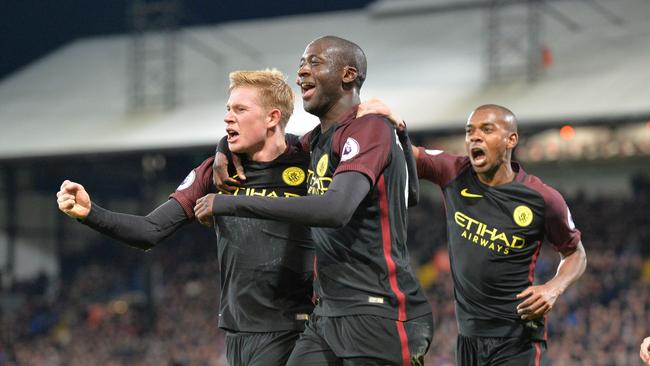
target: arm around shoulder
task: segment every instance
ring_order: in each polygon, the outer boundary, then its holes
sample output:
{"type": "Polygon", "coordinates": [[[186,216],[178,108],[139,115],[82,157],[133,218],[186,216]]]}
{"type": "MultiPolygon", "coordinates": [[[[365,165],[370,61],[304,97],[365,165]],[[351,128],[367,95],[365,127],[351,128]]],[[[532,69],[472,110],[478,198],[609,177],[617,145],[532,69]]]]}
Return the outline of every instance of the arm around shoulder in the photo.
{"type": "Polygon", "coordinates": [[[325,194],[300,197],[282,198],[218,195],[213,195],[211,212],[206,212],[205,208],[197,206],[195,210],[197,219],[201,220],[210,219],[205,216],[232,216],[258,218],[281,221],[310,226],[323,227],[341,227],[348,223],[361,202],[369,192],[371,187],[369,179],[362,173],[350,171],[336,175],[325,194]]]}

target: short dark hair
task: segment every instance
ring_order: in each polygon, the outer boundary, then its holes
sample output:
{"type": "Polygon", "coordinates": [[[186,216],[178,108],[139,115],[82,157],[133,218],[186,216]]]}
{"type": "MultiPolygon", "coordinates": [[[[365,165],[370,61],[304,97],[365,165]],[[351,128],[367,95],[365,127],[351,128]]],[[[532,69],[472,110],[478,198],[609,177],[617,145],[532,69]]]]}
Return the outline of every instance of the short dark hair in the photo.
{"type": "Polygon", "coordinates": [[[486,109],[501,113],[503,119],[506,123],[511,132],[517,132],[518,128],[518,124],[517,119],[514,113],[509,109],[503,106],[495,104],[485,104],[475,108],[474,112],[475,111],[482,110],[486,109]]]}
{"type": "Polygon", "coordinates": [[[362,86],[366,78],[367,70],[367,63],[366,56],[361,47],[355,43],[345,39],[335,36],[328,35],[320,38],[317,40],[325,40],[337,47],[339,51],[336,54],[334,61],[338,67],[351,66],[357,70],[357,78],[355,79],[354,86],[359,90],[362,86]]]}

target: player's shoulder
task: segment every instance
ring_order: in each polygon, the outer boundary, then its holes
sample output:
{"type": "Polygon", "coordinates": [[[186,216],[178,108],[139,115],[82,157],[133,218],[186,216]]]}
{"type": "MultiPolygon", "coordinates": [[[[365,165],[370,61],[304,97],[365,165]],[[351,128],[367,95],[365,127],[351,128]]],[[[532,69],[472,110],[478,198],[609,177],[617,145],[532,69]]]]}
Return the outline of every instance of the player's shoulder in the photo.
{"type": "Polygon", "coordinates": [[[422,146],[416,146],[420,150],[419,153],[423,156],[434,158],[439,158],[447,160],[452,161],[461,165],[470,165],[470,160],[467,155],[457,155],[444,150],[433,148],[429,148],[422,146]]]}
{"type": "Polygon", "coordinates": [[[558,204],[565,205],[563,196],[558,190],[543,181],[540,177],[531,174],[527,174],[522,182],[525,186],[535,191],[542,196],[546,204],[551,206],[555,206],[558,204]]]}
{"type": "Polygon", "coordinates": [[[212,170],[213,162],[214,164],[215,156],[213,155],[208,157],[199,164],[195,169],[200,171],[207,170],[212,170]]]}
{"type": "Polygon", "coordinates": [[[213,169],[214,155],[207,158],[197,166],[193,168],[177,188],[176,192],[189,190],[193,191],[206,189],[204,187],[209,187],[212,183],[212,175],[213,169]]]}
{"type": "Polygon", "coordinates": [[[337,126],[336,134],[340,135],[349,134],[355,134],[371,136],[382,136],[384,135],[389,136],[394,133],[395,130],[388,119],[382,115],[376,114],[368,114],[361,117],[348,119],[337,126]]]}
{"type": "Polygon", "coordinates": [[[418,158],[418,162],[427,162],[431,164],[435,164],[444,166],[448,166],[454,169],[459,174],[463,171],[470,169],[471,165],[469,157],[465,155],[456,155],[443,150],[432,148],[428,148],[421,146],[416,148],[419,150],[418,158]]]}
{"type": "Polygon", "coordinates": [[[348,121],[347,120],[347,124],[358,126],[369,127],[367,126],[374,127],[376,126],[373,124],[381,124],[389,127],[392,125],[386,116],[378,114],[367,114],[360,117],[353,118],[348,121]]]}

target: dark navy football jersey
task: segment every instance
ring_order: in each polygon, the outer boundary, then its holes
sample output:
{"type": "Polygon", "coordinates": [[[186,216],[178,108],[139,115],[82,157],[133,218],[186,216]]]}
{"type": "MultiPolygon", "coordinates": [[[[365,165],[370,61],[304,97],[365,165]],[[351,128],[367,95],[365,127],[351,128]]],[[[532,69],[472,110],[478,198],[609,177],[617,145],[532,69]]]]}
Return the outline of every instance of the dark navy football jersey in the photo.
{"type": "Polygon", "coordinates": [[[420,148],[417,166],[419,176],[437,184],[442,188],[446,205],[449,252],[455,292],[457,318],[460,332],[464,336],[514,337],[526,332],[536,339],[545,339],[545,320],[521,321],[515,307],[524,300],[516,299],[516,295],[533,284],[536,261],[545,238],[558,251],[575,249],[580,240],[580,232],[576,229],[565,201],[557,191],[546,185],[537,177],[526,174],[519,164],[513,162],[512,166],[516,176],[512,182],[494,187],[488,186],[480,182],[467,157],[452,156],[439,150],[427,150],[420,148]]]}
{"type": "Polygon", "coordinates": [[[394,129],[385,118],[373,114],[355,119],[355,109],[340,120],[337,125],[322,134],[319,126],[303,137],[303,146],[311,150],[311,165],[308,173],[309,195],[321,195],[326,192],[335,175],[350,171],[359,172],[367,177],[371,185],[370,191],[360,204],[347,224],[340,228],[311,228],[316,245],[316,271],[314,287],[317,298],[316,314],[323,316],[339,316],[361,314],[370,314],[403,321],[417,317],[431,312],[431,308],[411,268],[406,244],[408,185],[407,161],[394,129]]]}
{"type": "MultiPolygon", "coordinates": [[[[268,220],[232,217],[215,217],[215,228],[218,238],[218,256],[221,278],[221,296],[219,322],[221,328],[231,331],[260,332],[271,332],[287,330],[302,330],[305,322],[313,309],[312,295],[314,248],[309,228],[300,225],[268,220]]],[[[306,195],[306,183],[309,154],[291,151],[270,162],[242,161],[248,178],[234,194],[239,195],[274,197],[289,197],[306,195]]],[[[193,219],[196,200],[208,193],[215,192],[212,180],[212,168],[213,158],[209,158],[191,172],[186,179],[170,197],[175,199],[180,203],[189,219],[193,219]]]]}

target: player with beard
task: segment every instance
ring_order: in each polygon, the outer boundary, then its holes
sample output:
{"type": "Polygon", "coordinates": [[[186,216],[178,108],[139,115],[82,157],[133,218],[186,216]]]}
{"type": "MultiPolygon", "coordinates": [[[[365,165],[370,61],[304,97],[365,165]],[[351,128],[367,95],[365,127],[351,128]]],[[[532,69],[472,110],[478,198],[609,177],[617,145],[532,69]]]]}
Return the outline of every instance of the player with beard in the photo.
{"type": "Polygon", "coordinates": [[[305,111],[318,116],[321,123],[303,138],[303,150],[312,152],[309,173],[309,196],[274,200],[257,197],[233,197],[211,194],[197,201],[195,213],[199,220],[209,221],[214,216],[236,216],[269,218],[313,226],[312,232],[316,245],[315,282],[316,308],[287,365],[420,365],[430,344],[433,330],[431,308],[411,269],[406,244],[406,214],[410,191],[417,195],[417,180],[407,172],[415,169],[408,138],[400,142],[391,123],[383,117],[374,114],[355,119],[360,100],[359,92],[366,76],[366,60],[363,51],[354,43],[337,37],[327,36],[311,41],[302,56],[297,81],[301,88],[305,111]]]}

